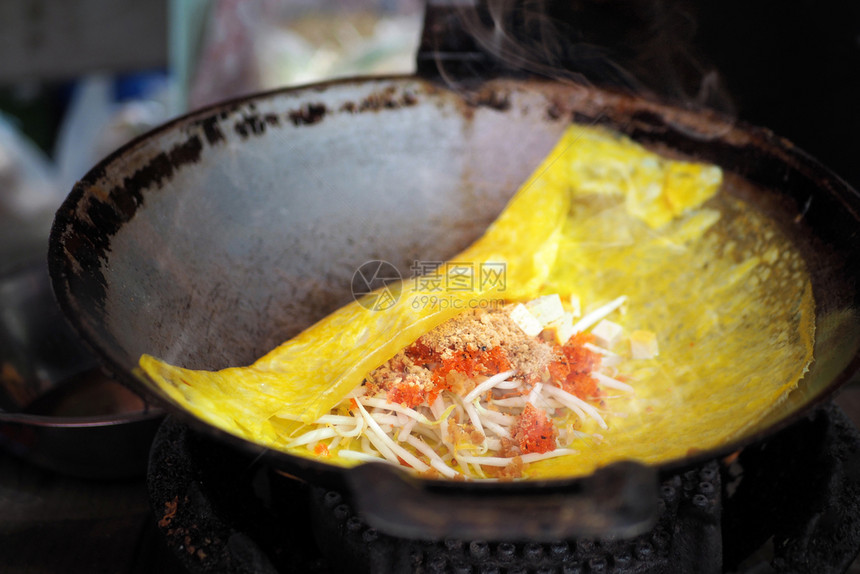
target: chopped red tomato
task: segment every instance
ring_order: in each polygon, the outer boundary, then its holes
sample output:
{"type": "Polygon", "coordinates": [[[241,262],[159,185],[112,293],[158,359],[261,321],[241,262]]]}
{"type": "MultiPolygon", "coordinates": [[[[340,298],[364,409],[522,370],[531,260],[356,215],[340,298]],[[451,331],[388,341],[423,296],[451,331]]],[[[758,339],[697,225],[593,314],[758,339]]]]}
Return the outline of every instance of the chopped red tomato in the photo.
{"type": "Polygon", "coordinates": [[[510,363],[501,347],[497,346],[489,350],[482,350],[472,347],[457,353],[454,357],[443,359],[440,366],[434,372],[434,377],[444,379],[450,371],[455,371],[471,378],[480,375],[493,375],[510,368],[510,363]]]}
{"type": "Polygon", "coordinates": [[[556,446],[557,429],[544,411],[535,407],[531,403],[527,403],[515,426],[513,435],[523,454],[534,453],[544,453],[554,450],[556,446]]]}
{"type": "Polygon", "coordinates": [[[485,353],[481,361],[481,365],[484,370],[482,374],[489,375],[493,375],[511,369],[511,364],[505,352],[500,346],[496,346],[485,353]]]}
{"type": "Polygon", "coordinates": [[[510,369],[511,365],[503,349],[499,345],[489,350],[471,347],[459,352],[454,357],[442,358],[442,354],[430,348],[419,339],[405,351],[407,356],[414,361],[426,365],[433,370],[434,381],[441,386],[445,385],[445,380],[449,372],[455,371],[469,377],[473,377],[477,375],[492,375],[510,369]]]}
{"type": "Polygon", "coordinates": [[[591,351],[584,346],[594,338],[588,333],[579,333],[574,336],[563,346],[555,346],[554,351],[557,359],[548,366],[549,373],[553,381],[564,390],[585,400],[592,399],[598,395],[597,381],[591,376],[591,372],[599,368],[601,358],[599,354],[591,351]]]}
{"type": "Polygon", "coordinates": [[[411,359],[417,363],[426,364],[436,362],[438,362],[438,354],[420,339],[419,339],[404,350],[405,354],[411,359]]]}
{"type": "MultiPolygon", "coordinates": [[[[392,403],[400,404],[407,407],[413,408],[423,403],[428,398],[428,391],[419,384],[414,382],[405,381],[390,388],[387,393],[387,400],[392,403]]],[[[433,400],[438,393],[438,390],[434,393],[433,400]]],[[[433,401],[428,399],[428,403],[433,401]]]]}
{"type": "Polygon", "coordinates": [[[405,354],[412,360],[432,369],[432,385],[422,384],[412,381],[404,381],[389,388],[387,395],[387,401],[414,408],[423,403],[432,404],[442,390],[450,390],[448,375],[453,371],[471,379],[480,375],[493,375],[511,368],[511,364],[502,348],[498,346],[488,350],[482,350],[474,347],[468,348],[448,358],[442,358],[441,353],[430,348],[419,339],[405,350],[405,354]]]}

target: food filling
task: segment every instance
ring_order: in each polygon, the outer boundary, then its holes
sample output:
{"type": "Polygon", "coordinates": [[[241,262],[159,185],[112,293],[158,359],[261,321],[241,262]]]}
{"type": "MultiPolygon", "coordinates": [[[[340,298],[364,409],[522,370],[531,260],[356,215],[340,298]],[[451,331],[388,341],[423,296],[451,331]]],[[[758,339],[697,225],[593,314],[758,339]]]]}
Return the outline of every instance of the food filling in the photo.
{"type": "Polygon", "coordinates": [[[621,356],[613,350],[622,338],[623,328],[606,318],[619,312],[626,299],[622,296],[574,322],[573,302],[566,307],[557,294],[494,310],[469,310],[428,332],[368,375],[360,386],[332,411],[306,427],[286,446],[293,448],[304,446],[316,455],[366,461],[377,460],[405,466],[427,476],[460,479],[520,479],[524,464],[558,456],[577,454],[577,443],[600,441],[607,424],[602,413],[606,394],[631,394],[634,389],[616,369],[621,356]],[[600,334],[613,333],[609,340],[600,334]]]}

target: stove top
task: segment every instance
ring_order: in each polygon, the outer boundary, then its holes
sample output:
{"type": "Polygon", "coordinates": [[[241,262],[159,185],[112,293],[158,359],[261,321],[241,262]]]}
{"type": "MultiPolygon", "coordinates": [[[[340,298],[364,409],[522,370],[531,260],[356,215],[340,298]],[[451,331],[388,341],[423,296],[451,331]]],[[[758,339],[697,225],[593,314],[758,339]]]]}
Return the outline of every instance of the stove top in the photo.
{"type": "Polygon", "coordinates": [[[284,477],[259,460],[254,461],[192,431],[175,419],[167,418],[153,443],[148,482],[151,503],[161,534],[188,572],[300,572],[305,573],[354,572],[487,573],[500,572],[581,573],[608,572],[647,574],[683,572],[846,572],[860,548],[860,433],[838,407],[828,404],[762,444],[747,448],[729,460],[712,462],[678,473],[661,475],[660,512],[653,530],[632,539],[602,540],[562,540],[550,543],[446,539],[423,541],[409,540],[371,528],[350,506],[347,494],[321,488],[284,477]]]}

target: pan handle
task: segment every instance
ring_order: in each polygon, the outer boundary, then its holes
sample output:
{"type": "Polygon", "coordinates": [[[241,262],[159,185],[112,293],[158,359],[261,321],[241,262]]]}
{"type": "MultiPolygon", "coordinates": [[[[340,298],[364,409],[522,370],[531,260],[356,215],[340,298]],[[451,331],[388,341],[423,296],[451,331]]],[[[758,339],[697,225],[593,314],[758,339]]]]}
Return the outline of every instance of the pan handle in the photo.
{"type": "Polygon", "coordinates": [[[585,478],[560,482],[522,482],[486,484],[418,480],[389,465],[373,463],[357,466],[347,472],[355,508],[368,524],[382,532],[405,538],[430,540],[448,538],[501,541],[528,540],[547,542],[578,538],[632,537],[650,530],[656,521],[659,511],[657,470],[637,463],[624,461],[604,467],[585,478]]]}

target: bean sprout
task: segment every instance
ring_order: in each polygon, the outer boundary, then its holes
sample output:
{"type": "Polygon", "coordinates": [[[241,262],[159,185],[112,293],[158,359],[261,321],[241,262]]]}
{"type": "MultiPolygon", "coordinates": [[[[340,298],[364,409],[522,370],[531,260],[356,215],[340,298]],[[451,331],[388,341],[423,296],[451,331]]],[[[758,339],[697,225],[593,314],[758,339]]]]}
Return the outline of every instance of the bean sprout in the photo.
{"type": "MultiPolygon", "coordinates": [[[[404,391],[402,402],[393,401],[386,386],[363,385],[349,393],[346,400],[309,427],[299,427],[303,432],[288,442],[288,447],[324,445],[330,456],[361,462],[374,461],[411,468],[420,473],[432,472],[449,479],[497,480],[510,472],[516,473],[525,464],[579,453],[569,445],[581,440],[599,443],[603,436],[578,430],[579,422],[594,421],[603,429],[608,429],[607,422],[591,402],[595,397],[581,397],[566,389],[565,375],[545,374],[536,383],[534,375],[508,368],[485,378],[475,375],[471,382],[474,386],[461,397],[448,387],[441,387],[423,402],[410,398],[409,391],[404,391]],[[529,418],[527,423],[523,423],[525,410],[547,419],[554,428],[552,437],[539,429],[540,419],[529,418]],[[541,446],[535,448],[535,435],[540,432],[541,446]]],[[[616,365],[621,362],[621,355],[588,342],[579,342],[589,353],[600,355],[590,373],[599,388],[634,393],[633,386],[615,378],[616,365]]],[[[573,326],[575,331],[586,330],[622,306],[627,298],[620,297],[586,314],[573,326]]],[[[611,398],[599,390],[596,395],[603,399],[611,398]]],[[[280,416],[297,422],[298,418],[280,416]]]]}

